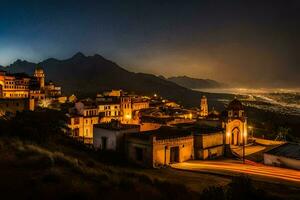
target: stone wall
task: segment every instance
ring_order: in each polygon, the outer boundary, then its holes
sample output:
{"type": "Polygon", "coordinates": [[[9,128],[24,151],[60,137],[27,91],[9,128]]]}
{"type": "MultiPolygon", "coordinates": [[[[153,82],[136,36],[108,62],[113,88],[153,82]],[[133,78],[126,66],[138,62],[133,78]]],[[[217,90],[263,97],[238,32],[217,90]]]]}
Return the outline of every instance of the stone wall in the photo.
{"type": "Polygon", "coordinates": [[[218,157],[224,155],[224,133],[222,131],[218,132],[209,134],[203,134],[195,135],[194,141],[195,155],[195,159],[199,159],[203,160],[218,157]]]}
{"type": "Polygon", "coordinates": [[[171,152],[171,148],[174,147],[178,147],[179,149],[179,162],[183,162],[194,158],[194,149],[193,142],[194,144],[193,138],[192,136],[188,136],[186,137],[180,137],[171,139],[159,140],[153,139],[153,163],[154,167],[157,167],[163,165],[168,165],[172,162],[170,160],[171,152]]]}

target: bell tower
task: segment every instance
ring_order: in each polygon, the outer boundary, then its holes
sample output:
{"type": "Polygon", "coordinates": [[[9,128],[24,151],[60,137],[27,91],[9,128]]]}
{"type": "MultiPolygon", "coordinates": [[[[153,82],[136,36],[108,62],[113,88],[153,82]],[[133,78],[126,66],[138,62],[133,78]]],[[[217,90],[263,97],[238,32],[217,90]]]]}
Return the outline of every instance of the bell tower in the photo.
{"type": "Polygon", "coordinates": [[[208,105],[206,96],[202,96],[200,106],[200,115],[201,117],[205,117],[208,116],[208,105]]]}
{"type": "Polygon", "coordinates": [[[227,108],[227,116],[223,125],[223,129],[224,127],[226,131],[226,144],[233,145],[242,145],[247,144],[248,135],[247,130],[247,118],[245,114],[245,109],[241,102],[239,100],[235,99],[234,100],[230,102],[227,108]]]}
{"type": "Polygon", "coordinates": [[[43,89],[45,85],[45,75],[43,69],[39,67],[38,66],[35,70],[34,75],[34,77],[36,77],[39,83],[40,87],[40,89],[43,89]]]}

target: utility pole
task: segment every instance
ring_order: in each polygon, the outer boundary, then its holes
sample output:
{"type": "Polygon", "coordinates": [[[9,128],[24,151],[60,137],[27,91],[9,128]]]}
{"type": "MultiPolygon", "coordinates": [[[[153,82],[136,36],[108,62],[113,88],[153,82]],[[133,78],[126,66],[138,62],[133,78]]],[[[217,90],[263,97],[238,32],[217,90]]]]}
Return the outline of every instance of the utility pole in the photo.
{"type": "Polygon", "coordinates": [[[243,162],[245,165],[245,132],[243,135],[243,162]]]}

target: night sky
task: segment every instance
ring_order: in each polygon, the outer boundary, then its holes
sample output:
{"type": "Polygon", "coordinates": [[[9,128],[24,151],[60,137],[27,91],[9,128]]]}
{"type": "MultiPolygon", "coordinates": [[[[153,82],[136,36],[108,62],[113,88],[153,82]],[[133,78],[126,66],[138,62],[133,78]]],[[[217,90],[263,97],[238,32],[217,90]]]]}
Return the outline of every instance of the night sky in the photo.
{"type": "Polygon", "coordinates": [[[300,1],[277,0],[269,1],[232,1],[228,0],[220,1],[171,1],[167,2],[151,1],[72,1],[31,1],[27,0],[17,1],[6,1],[0,0],[0,65],[7,65],[19,58],[34,62],[38,62],[50,57],[61,59],[67,58],[80,51],[87,55],[99,54],[116,62],[128,70],[167,76],[186,75],[198,78],[209,78],[239,86],[278,87],[300,87],[300,1]]]}

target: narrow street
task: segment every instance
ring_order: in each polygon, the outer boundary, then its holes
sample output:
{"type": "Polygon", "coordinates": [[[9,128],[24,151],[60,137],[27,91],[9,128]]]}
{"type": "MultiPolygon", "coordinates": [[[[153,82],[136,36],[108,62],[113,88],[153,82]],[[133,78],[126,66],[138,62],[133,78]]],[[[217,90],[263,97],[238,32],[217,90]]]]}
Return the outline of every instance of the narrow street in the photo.
{"type": "Polygon", "coordinates": [[[246,174],[253,177],[263,177],[264,180],[269,179],[280,181],[280,180],[292,182],[300,184],[300,171],[289,169],[275,167],[267,166],[260,164],[244,164],[240,162],[236,161],[221,161],[190,161],[181,163],[173,164],[172,168],[183,170],[203,172],[216,173],[230,175],[246,174]]]}

